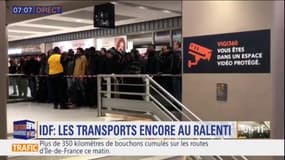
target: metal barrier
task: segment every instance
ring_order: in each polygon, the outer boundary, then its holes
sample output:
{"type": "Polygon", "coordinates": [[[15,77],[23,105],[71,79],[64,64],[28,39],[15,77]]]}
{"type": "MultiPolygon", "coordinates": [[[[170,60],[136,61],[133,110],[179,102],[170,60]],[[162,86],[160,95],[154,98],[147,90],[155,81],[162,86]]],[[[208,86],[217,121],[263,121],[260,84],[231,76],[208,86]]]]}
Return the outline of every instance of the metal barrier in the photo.
{"type": "MultiPolygon", "coordinates": [[[[35,75],[15,74],[7,74],[7,91],[8,103],[16,102],[29,101],[30,101],[34,100],[33,95],[32,88],[35,88],[36,92],[41,89],[40,87],[42,86],[42,82],[47,83],[48,75],[35,75]]],[[[80,75],[76,76],[70,75],[65,75],[66,80],[67,78],[67,83],[72,83],[72,81],[68,81],[75,78],[92,79],[97,79],[97,75],[80,75]]],[[[159,74],[154,74],[151,76],[162,76],[159,74]]],[[[40,100],[39,100],[39,102],[45,102],[40,100]]],[[[96,88],[93,89],[96,91],[96,88]]],[[[44,84],[45,86],[48,84],[44,84]]],[[[163,76],[168,76],[166,75],[165,75],[163,76]]],[[[48,92],[45,93],[48,94],[48,92]]]]}
{"type": "Polygon", "coordinates": [[[29,88],[29,77],[26,76],[22,74],[9,74],[7,80],[7,95],[8,99],[7,102],[9,103],[13,102],[28,101],[32,100],[31,91],[29,88]]]}

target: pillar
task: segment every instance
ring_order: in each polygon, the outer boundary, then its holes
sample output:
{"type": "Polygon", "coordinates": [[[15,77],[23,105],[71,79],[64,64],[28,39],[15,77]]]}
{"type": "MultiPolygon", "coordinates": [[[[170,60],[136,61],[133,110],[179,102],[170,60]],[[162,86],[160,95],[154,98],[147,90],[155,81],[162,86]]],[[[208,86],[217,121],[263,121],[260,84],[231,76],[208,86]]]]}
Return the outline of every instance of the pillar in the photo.
{"type": "MultiPolygon", "coordinates": [[[[6,89],[7,85],[6,74],[8,69],[7,54],[7,47],[8,45],[6,27],[6,2],[5,0],[1,0],[0,3],[0,36],[0,61],[1,59],[0,66],[0,139],[7,139],[7,118],[6,114],[7,114],[6,108],[7,94],[6,89]]],[[[5,160],[8,158],[6,157],[0,157],[0,160],[5,160]]]]}
{"type": "MultiPolygon", "coordinates": [[[[272,70],[271,68],[272,74],[272,88],[273,102],[272,123],[271,128],[272,126],[272,138],[277,139],[284,139],[284,1],[273,1],[273,6],[271,36],[271,51],[272,55],[271,62],[272,70]]],[[[277,157],[274,159],[279,160],[284,160],[284,157],[277,157]]]]}

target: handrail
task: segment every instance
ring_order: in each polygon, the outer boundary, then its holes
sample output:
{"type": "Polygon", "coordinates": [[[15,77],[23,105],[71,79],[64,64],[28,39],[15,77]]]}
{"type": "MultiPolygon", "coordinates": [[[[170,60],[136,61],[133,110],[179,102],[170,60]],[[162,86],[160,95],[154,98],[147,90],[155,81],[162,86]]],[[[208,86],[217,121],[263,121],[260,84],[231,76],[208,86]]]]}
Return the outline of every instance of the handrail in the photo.
{"type": "Polygon", "coordinates": [[[170,116],[172,116],[170,117],[177,121],[179,120],[174,116],[176,115],[174,115],[163,106],[157,99],[150,95],[151,98],[162,107],[163,107],[164,111],[170,116]]]}
{"type": "MultiPolygon", "coordinates": [[[[156,85],[156,87],[157,87],[170,98],[174,101],[186,111],[196,118],[198,121],[202,122],[202,120],[195,114],[191,111],[179,101],[166,90],[162,87],[154,80],[148,75],[145,76],[149,79],[149,81],[152,83],[156,85]]],[[[244,160],[249,160],[244,156],[239,156],[244,160]]],[[[223,160],[224,159],[220,156],[216,156],[219,160],[223,160]]],[[[238,159],[234,156],[231,157],[235,160],[236,160],[238,159]]],[[[169,100],[165,98],[165,100],[169,102],[169,100]]],[[[188,118],[188,120],[191,120],[191,118],[188,118]]],[[[174,108],[179,111],[176,107],[174,108]]],[[[186,119],[188,117],[187,115],[186,119]]],[[[181,113],[183,113],[182,111],[181,113]]]]}
{"type": "MultiPolygon", "coordinates": [[[[189,113],[195,118],[199,121],[202,122],[202,120],[196,115],[192,112],[185,106],[173,96],[166,90],[162,87],[148,75],[145,76],[149,79],[149,81],[152,83],[157,87],[164,93],[172,100],[176,102],[180,107],[183,107],[181,108],[189,113]]],[[[216,157],[220,160],[223,160],[223,158],[219,156],[216,157]]],[[[183,111],[181,111],[175,107],[175,109],[181,113],[183,113],[183,111]]],[[[189,117],[188,120],[192,121],[191,117],[190,119],[189,117]]],[[[166,101],[170,101],[169,100],[165,98],[166,101]]]]}
{"type": "MultiPolygon", "coordinates": [[[[147,101],[151,100],[159,106],[165,113],[170,119],[172,121],[179,121],[179,119],[160,102],[158,100],[150,91],[150,89],[152,89],[160,96],[169,104],[177,110],[183,116],[188,120],[192,121],[192,120],[186,113],[190,114],[192,116],[198,121],[203,123],[202,119],[201,119],[173,96],[165,89],[158,84],[152,77],[157,76],[159,76],[164,77],[162,76],[176,77],[176,75],[173,76],[165,74],[158,74],[154,75],[140,74],[110,74],[106,75],[97,75],[97,79],[98,103],[98,115],[101,115],[102,103],[100,100],[101,96],[101,93],[114,94],[124,94],[126,93],[130,95],[139,95],[149,97],[144,100],[147,101]],[[137,85],[146,87],[145,89],[145,93],[127,92],[106,90],[101,90],[101,85],[103,84],[101,78],[115,78],[113,79],[120,78],[144,78],[144,83],[146,83],[142,85],[138,84],[128,84],[131,86],[135,86],[137,85]],[[177,108],[181,106],[182,109],[177,108]],[[174,104],[178,105],[179,106],[174,106],[176,105],[174,104]]],[[[211,157],[219,160],[223,160],[224,159],[220,156],[216,155],[211,157]]],[[[116,83],[112,83],[108,82],[110,83],[104,83],[105,87],[106,86],[110,85],[109,90],[111,85],[120,85],[116,83]]],[[[244,156],[238,156],[244,160],[249,160],[244,156]]],[[[230,157],[234,160],[238,159],[235,155],[230,157]]],[[[129,85],[124,83],[123,85],[127,86],[129,85]]]]}
{"type": "Polygon", "coordinates": [[[127,92],[123,92],[109,91],[100,91],[100,93],[104,93],[108,94],[108,93],[112,94],[116,94],[129,95],[135,95],[144,96],[147,94],[143,93],[139,93],[127,92]]]}
{"type": "Polygon", "coordinates": [[[132,78],[133,77],[142,78],[148,76],[154,76],[169,77],[181,77],[181,74],[100,74],[96,76],[103,77],[125,77],[129,78],[128,77],[132,78]]]}
{"type": "Polygon", "coordinates": [[[198,121],[202,121],[197,115],[192,112],[179,101],[167,91],[162,87],[148,75],[145,76],[148,77],[150,81],[154,84],[160,89],[170,98],[175,101],[175,102],[189,113],[195,117],[198,121]]]}
{"type": "MultiPolygon", "coordinates": [[[[124,86],[128,86],[141,87],[145,87],[145,85],[143,84],[137,84],[123,83],[110,83],[110,85],[115,85],[124,86]]],[[[109,85],[106,83],[102,83],[102,85],[109,85]]]]}
{"type": "MultiPolygon", "coordinates": [[[[134,77],[141,78],[139,77],[144,77],[146,74],[100,74],[96,75],[92,74],[86,74],[84,75],[64,75],[64,77],[69,78],[83,77],[88,78],[97,78],[97,76],[104,77],[122,77],[120,78],[128,77],[132,78],[134,77]]],[[[31,77],[46,77],[50,76],[46,74],[39,75],[41,74],[33,75],[29,75],[21,73],[16,73],[10,74],[12,73],[7,73],[6,76],[9,77],[16,77],[20,76],[31,77]]],[[[147,74],[153,77],[181,77],[181,74],[147,74]]]]}
{"type": "MultiPolygon", "coordinates": [[[[172,107],[173,107],[177,110],[179,110],[172,102],[163,95],[161,93],[161,95],[168,103],[172,105],[172,107]]],[[[187,115],[183,112],[181,112],[183,115],[184,116],[188,119],[192,121],[192,119],[187,115]]],[[[157,89],[152,86],[150,87],[153,89],[158,93],[159,93],[157,89]]]]}

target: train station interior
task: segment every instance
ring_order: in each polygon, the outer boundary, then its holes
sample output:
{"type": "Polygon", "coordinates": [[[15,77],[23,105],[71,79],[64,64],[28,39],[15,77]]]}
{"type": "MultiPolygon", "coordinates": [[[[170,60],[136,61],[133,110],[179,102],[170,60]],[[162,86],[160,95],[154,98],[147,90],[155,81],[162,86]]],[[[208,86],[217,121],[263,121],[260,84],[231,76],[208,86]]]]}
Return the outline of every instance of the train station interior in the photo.
{"type": "MultiPolygon", "coordinates": [[[[0,7],[0,67],[0,139],[13,139],[13,124],[14,120],[30,119],[37,121],[253,121],[245,125],[265,125],[270,131],[270,135],[261,135],[268,138],[277,139],[284,139],[284,1],[228,1],[146,0],[131,1],[123,0],[110,1],[106,0],[24,0],[0,0],[0,7]],[[249,49],[253,50],[256,44],[259,57],[248,54],[247,58],[252,60],[236,62],[232,65],[226,61],[227,57],[218,56],[224,64],[219,64],[219,59],[214,57],[213,53],[227,55],[214,48],[220,45],[238,47],[240,52],[249,49]],[[96,6],[111,4],[114,8],[114,26],[105,27],[95,26],[96,16],[96,6]],[[52,78],[51,63],[49,59],[56,52],[62,53],[62,77],[56,77],[52,78]],[[29,9],[14,6],[59,6],[61,11],[54,14],[46,14],[47,10],[41,10],[41,13],[28,13],[29,9]],[[211,43],[220,38],[230,42],[227,44],[211,43]],[[205,48],[197,50],[193,40],[200,44],[204,44],[205,48]]],[[[107,156],[103,157],[98,155],[93,157],[80,157],[76,156],[62,157],[57,156],[51,157],[17,156],[0,157],[0,160],[182,160],[284,160],[284,157],[207,156],[118,156],[107,156]]]]}

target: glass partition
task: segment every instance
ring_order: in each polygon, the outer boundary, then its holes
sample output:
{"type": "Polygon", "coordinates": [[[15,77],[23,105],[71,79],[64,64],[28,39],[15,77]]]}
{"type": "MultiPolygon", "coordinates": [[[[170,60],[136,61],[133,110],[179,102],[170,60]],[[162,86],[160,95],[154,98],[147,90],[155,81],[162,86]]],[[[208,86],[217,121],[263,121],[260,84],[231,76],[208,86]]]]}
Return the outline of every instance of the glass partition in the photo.
{"type": "Polygon", "coordinates": [[[8,87],[7,90],[8,103],[15,102],[25,101],[29,101],[32,100],[32,95],[31,90],[30,88],[34,86],[36,87],[37,85],[37,79],[35,78],[29,78],[22,74],[9,74],[7,78],[8,87]]]}

